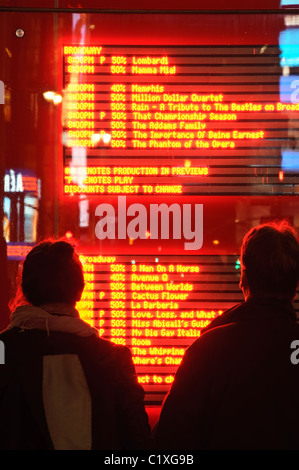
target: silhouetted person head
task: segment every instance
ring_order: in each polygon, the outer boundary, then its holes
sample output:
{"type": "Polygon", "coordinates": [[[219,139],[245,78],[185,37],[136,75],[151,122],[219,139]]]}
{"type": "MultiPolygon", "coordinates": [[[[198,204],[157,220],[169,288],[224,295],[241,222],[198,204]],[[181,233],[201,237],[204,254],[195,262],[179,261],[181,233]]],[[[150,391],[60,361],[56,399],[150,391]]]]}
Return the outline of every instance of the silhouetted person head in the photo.
{"type": "Polygon", "coordinates": [[[240,286],[244,293],[245,298],[251,297],[283,299],[294,300],[299,279],[299,246],[295,231],[286,221],[279,223],[271,223],[258,226],[252,229],[245,235],[241,249],[241,277],[240,286]]]}
{"type": "Polygon", "coordinates": [[[84,280],[82,266],[80,261],[72,245],[64,241],[50,242],[41,242],[28,253],[23,265],[22,278],[21,284],[23,293],[28,302],[35,306],[51,303],[66,303],[74,305],[81,297],[84,286],[84,280]]]}

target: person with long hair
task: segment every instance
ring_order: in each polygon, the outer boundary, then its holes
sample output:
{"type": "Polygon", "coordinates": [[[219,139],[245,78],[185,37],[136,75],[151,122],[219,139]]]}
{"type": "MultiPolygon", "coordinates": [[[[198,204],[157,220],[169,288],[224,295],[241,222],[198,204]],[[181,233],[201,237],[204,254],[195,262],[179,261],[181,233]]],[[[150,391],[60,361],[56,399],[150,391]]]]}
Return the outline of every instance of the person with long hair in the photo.
{"type": "Polygon", "coordinates": [[[10,324],[0,335],[0,340],[5,346],[5,364],[0,366],[0,450],[90,450],[95,449],[116,450],[148,448],[150,441],[150,429],[144,405],[144,390],[138,382],[130,351],[127,347],[116,345],[99,337],[98,331],[80,318],[75,303],[80,300],[84,287],[83,269],[78,256],[70,243],[63,241],[47,241],[39,244],[31,250],[24,261],[21,276],[21,295],[16,296],[10,324]]]}

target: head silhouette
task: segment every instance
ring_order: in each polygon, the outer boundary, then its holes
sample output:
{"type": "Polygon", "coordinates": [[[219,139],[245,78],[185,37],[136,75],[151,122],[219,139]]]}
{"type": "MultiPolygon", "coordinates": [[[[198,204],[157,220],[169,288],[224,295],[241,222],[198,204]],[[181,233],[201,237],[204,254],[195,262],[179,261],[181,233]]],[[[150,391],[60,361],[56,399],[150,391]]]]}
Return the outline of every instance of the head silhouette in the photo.
{"type": "Polygon", "coordinates": [[[74,305],[81,297],[84,286],[83,272],[81,262],[76,254],[72,245],[64,241],[58,241],[54,242],[49,241],[41,243],[32,249],[28,254],[23,264],[22,279],[21,284],[23,293],[27,301],[33,305],[38,306],[43,304],[60,302],[74,305]]]}
{"type": "Polygon", "coordinates": [[[299,279],[299,244],[294,229],[286,222],[279,223],[271,223],[258,226],[250,230],[244,237],[241,249],[241,277],[240,286],[243,290],[245,297],[259,297],[276,298],[294,300],[299,279]]]}

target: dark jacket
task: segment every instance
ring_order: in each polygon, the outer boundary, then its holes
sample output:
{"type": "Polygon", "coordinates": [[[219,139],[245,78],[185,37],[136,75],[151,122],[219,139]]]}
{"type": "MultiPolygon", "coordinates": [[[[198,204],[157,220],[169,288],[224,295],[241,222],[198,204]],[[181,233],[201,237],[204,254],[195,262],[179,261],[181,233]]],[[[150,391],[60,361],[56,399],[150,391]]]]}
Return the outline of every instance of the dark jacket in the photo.
{"type": "Polygon", "coordinates": [[[210,324],[205,333],[188,348],[178,370],[171,390],[165,401],[155,433],[155,446],[159,449],[181,449],[246,450],[299,449],[299,429],[298,425],[299,413],[299,365],[291,362],[291,355],[294,351],[291,347],[292,342],[299,339],[299,326],[297,325],[295,312],[291,304],[278,301],[261,301],[249,300],[229,310],[210,324]]]}
{"type": "Polygon", "coordinates": [[[142,449],[148,447],[150,430],[143,402],[144,394],[142,387],[138,383],[137,378],[129,349],[123,346],[117,346],[94,335],[84,337],[59,331],[50,332],[33,329],[24,330],[15,327],[0,334],[0,340],[5,344],[5,364],[0,366],[0,449],[64,449],[142,449]]]}

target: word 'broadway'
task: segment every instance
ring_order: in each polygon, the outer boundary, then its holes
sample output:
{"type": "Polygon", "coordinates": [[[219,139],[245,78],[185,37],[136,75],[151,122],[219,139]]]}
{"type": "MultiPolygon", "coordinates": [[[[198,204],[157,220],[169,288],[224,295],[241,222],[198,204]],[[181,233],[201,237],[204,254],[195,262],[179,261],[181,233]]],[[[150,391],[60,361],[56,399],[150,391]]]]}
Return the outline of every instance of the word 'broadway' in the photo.
{"type": "Polygon", "coordinates": [[[185,250],[198,250],[202,247],[203,241],[203,204],[182,204],[174,203],[169,206],[167,203],[155,204],[149,204],[149,213],[147,207],[140,203],[131,204],[127,207],[126,200],[126,196],[119,196],[116,211],[112,204],[106,203],[99,204],[96,208],[95,215],[100,217],[100,220],[96,223],[95,230],[96,237],[101,240],[108,239],[154,239],[168,240],[172,238],[178,240],[185,240],[184,247],[185,250]]]}

